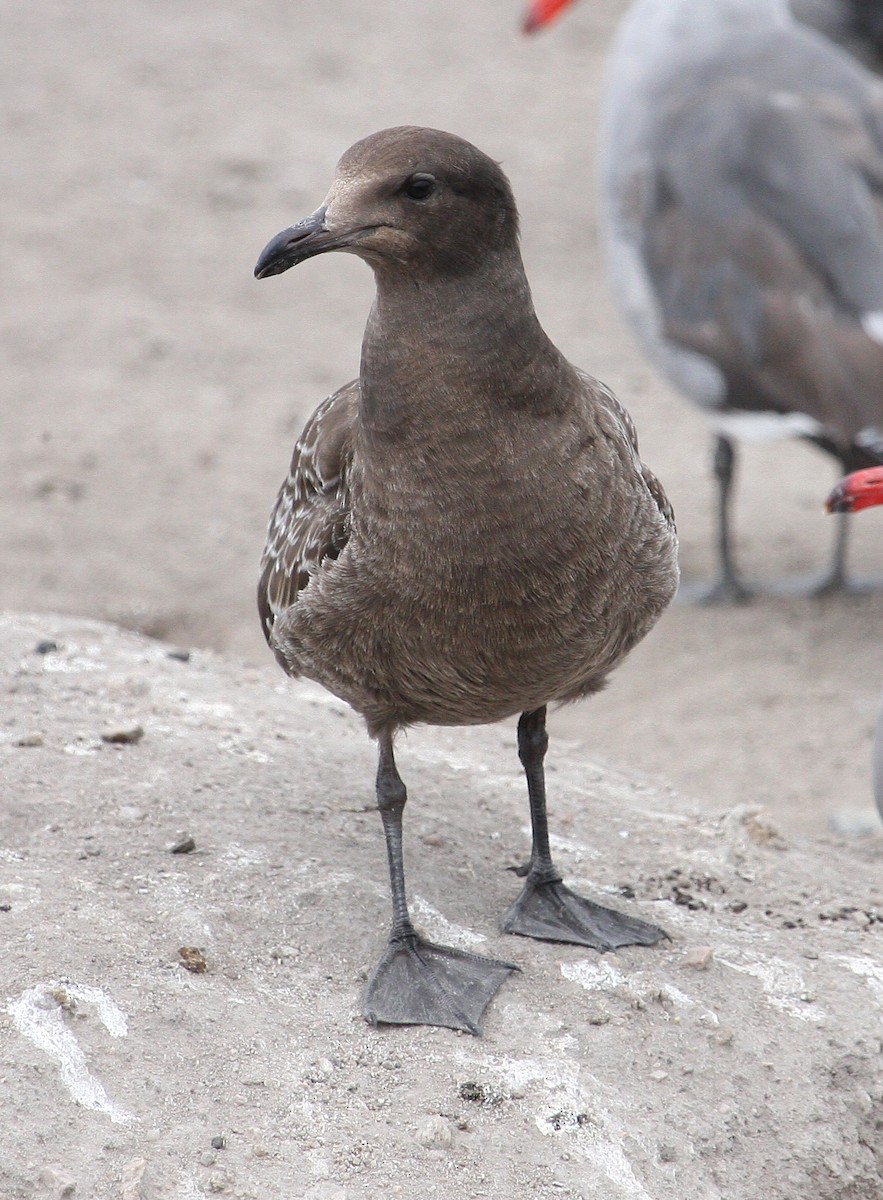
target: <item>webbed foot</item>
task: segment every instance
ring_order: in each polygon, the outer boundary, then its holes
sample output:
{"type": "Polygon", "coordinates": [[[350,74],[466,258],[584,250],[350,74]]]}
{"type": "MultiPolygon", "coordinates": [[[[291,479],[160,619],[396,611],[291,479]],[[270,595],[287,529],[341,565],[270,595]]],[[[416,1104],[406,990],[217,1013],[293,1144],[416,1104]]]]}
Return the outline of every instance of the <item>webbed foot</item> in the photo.
{"type": "Polygon", "coordinates": [[[502,924],[503,931],[544,940],[574,943],[605,951],[626,945],[651,945],[668,938],[666,932],[658,926],[630,917],[581,897],[559,881],[533,883],[529,878],[520,895],[504,916],[502,924]]]}
{"type": "Polygon", "coordinates": [[[361,998],[362,1013],[370,1023],[431,1025],[463,1030],[477,1036],[481,1033],[479,1022],[487,1006],[508,975],[520,969],[514,964],[431,943],[413,934],[391,940],[385,953],[369,977],[361,998]]]}

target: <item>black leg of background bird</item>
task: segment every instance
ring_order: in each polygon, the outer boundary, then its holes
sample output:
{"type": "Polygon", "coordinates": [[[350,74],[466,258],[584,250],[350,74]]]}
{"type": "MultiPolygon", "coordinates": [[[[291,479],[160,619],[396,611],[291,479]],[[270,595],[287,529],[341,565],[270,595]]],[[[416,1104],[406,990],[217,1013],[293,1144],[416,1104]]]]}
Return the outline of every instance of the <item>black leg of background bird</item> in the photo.
{"type": "Polygon", "coordinates": [[[543,762],[548,745],[546,726],[546,707],[522,714],[518,727],[518,753],[527,777],[532,826],[532,851],[529,863],[517,872],[526,876],[524,889],[503,918],[502,931],[545,940],[560,941],[585,945],[602,951],[633,944],[651,945],[668,936],[660,927],[624,915],[579,896],[564,885],[551,857],[549,842],[543,762]]]}
{"type": "Polygon", "coordinates": [[[718,487],[718,513],[717,538],[719,573],[717,581],[701,598],[704,603],[721,603],[726,604],[743,603],[751,599],[752,593],[742,582],[735,564],[732,533],[731,510],[732,495],[735,472],[736,452],[732,442],[723,436],[716,436],[713,458],[713,469],[718,487]]]}
{"type": "MultiPolygon", "coordinates": [[[[861,581],[851,578],[848,569],[848,557],[850,514],[842,511],[835,514],[835,533],[829,567],[820,579],[787,581],[772,588],[774,594],[791,595],[798,594],[818,598],[833,596],[864,593],[881,590],[881,580],[866,579],[861,581]]],[[[842,455],[830,440],[818,437],[808,439],[837,458],[840,467],[837,478],[858,468],[853,455],[842,455]]]]}
{"type": "Polygon", "coordinates": [[[849,513],[842,512],[836,514],[836,530],[830,567],[820,582],[812,588],[812,595],[819,598],[848,592],[855,590],[850,584],[847,567],[849,513]]]}
{"type": "MultiPolygon", "coordinates": [[[[859,586],[851,585],[847,568],[847,559],[850,517],[848,512],[840,512],[836,514],[836,529],[831,563],[828,572],[812,590],[813,596],[822,597],[848,592],[865,590],[859,586]]],[[[845,456],[840,459],[840,470],[837,475],[846,474],[855,469],[851,457],[845,456]]]]}
{"type": "Polygon", "coordinates": [[[440,1025],[480,1035],[479,1022],[484,1010],[515,965],[428,942],[417,934],[410,920],[406,897],[402,845],[402,817],[408,793],[395,765],[391,735],[380,736],[376,795],[386,838],[390,875],[393,919],[388,948],[366,983],[361,1002],[363,1015],[372,1023],[440,1025]]]}

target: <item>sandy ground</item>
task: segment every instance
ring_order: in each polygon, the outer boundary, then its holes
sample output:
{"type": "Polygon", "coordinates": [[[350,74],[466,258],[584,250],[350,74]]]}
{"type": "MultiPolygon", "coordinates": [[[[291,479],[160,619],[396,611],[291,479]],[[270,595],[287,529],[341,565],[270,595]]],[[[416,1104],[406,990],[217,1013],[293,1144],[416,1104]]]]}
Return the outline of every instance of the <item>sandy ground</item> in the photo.
{"type": "Polygon", "coordinates": [[[875,840],[784,838],[749,804],[708,816],[670,790],[558,748],[549,771],[550,811],[559,865],[574,888],[664,926],[671,941],[608,955],[499,935],[497,922],[519,887],[505,867],[522,860],[528,841],[525,789],[509,729],[413,730],[397,756],[410,790],[405,845],[415,917],[431,938],[517,963],[485,1015],[481,1039],[440,1029],[370,1028],[358,1014],[357,996],[384,943],[388,909],[383,842],[372,802],[374,755],[358,719],[314,684],[286,685],[202,651],[183,663],[163,644],[80,619],[0,616],[0,762],[6,795],[0,852],[0,1192],[5,1200],[186,1200],[213,1195],[244,1200],[434,1200],[524,1197],[567,1200],[878,1200],[883,1190],[883,1112],[880,846],[875,840]],[[191,853],[169,853],[184,834],[195,843],[191,853]],[[49,637],[57,649],[34,652],[49,637]]]}

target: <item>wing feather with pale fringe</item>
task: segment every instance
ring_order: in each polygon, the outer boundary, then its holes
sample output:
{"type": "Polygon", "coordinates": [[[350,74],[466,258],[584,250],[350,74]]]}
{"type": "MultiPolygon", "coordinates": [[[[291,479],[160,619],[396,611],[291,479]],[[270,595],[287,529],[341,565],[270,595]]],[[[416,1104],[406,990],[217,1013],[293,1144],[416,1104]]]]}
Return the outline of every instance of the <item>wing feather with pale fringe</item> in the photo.
{"type": "Polygon", "coordinates": [[[360,392],[359,381],[352,381],[322,402],[312,415],[294,449],[289,473],[279,492],[269,523],[258,588],[258,605],[263,632],[269,642],[275,619],[296,601],[298,595],[325,559],[336,559],[347,542],[350,503],[349,474],[353,449],[353,436],[360,392]]]}

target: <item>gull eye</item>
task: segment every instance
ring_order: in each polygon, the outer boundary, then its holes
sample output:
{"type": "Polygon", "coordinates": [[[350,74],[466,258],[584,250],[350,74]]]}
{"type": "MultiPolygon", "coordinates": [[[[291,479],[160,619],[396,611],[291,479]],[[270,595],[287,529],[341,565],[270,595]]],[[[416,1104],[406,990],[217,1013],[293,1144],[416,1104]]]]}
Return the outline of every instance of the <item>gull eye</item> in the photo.
{"type": "Polygon", "coordinates": [[[401,189],[404,195],[413,200],[421,201],[427,198],[434,192],[436,185],[435,177],[427,173],[416,173],[406,180],[401,189]]]}

